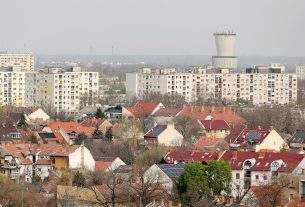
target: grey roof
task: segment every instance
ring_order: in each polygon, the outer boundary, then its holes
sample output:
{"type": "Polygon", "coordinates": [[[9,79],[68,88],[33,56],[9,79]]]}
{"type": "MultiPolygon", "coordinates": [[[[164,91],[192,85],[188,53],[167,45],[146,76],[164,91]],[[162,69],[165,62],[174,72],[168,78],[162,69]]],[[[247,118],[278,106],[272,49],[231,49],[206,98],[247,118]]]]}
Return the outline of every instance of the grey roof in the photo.
{"type": "Polygon", "coordinates": [[[166,125],[158,125],[154,127],[145,134],[145,137],[158,137],[158,135],[162,133],[167,127],[166,125]]]}
{"type": "Polygon", "coordinates": [[[120,105],[113,107],[111,107],[109,108],[104,111],[104,112],[113,113],[122,113],[122,106],[118,106],[120,105]]]}
{"type": "Polygon", "coordinates": [[[48,132],[40,132],[38,133],[41,138],[49,139],[54,138],[56,138],[55,134],[51,132],[52,133],[48,132]]]}
{"type": "Polygon", "coordinates": [[[133,166],[131,165],[122,165],[120,166],[116,169],[115,170],[116,173],[128,173],[132,172],[133,168],[133,166]]]}
{"type": "Polygon", "coordinates": [[[159,164],[157,165],[168,177],[176,179],[177,178],[181,175],[184,169],[185,165],[184,163],[179,163],[181,164],[159,164]]]}
{"type": "Polygon", "coordinates": [[[296,130],[293,136],[290,140],[290,143],[299,143],[304,144],[305,142],[305,131],[303,130],[296,130]]]}
{"type": "Polygon", "coordinates": [[[194,205],[194,207],[214,207],[223,206],[238,207],[242,207],[242,205],[237,204],[233,204],[227,205],[227,203],[226,202],[222,203],[218,203],[215,201],[208,198],[203,197],[199,202],[194,205]]]}

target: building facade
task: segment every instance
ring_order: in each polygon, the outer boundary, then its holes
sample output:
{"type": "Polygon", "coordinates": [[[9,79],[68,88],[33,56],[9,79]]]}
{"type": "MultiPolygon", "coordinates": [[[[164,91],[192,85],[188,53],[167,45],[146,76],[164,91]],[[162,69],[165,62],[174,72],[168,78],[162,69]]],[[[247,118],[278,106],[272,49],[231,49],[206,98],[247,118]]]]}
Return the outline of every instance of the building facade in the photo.
{"type": "Polygon", "coordinates": [[[141,71],[137,73],[126,73],[126,92],[129,97],[134,96],[140,97],[148,93],[157,93],[173,95],[178,94],[185,97],[186,101],[191,102],[198,100],[200,98],[211,98],[236,101],[238,99],[250,100],[254,105],[273,104],[286,104],[296,102],[297,98],[297,77],[295,73],[191,73],[193,72],[181,73],[171,71],[171,73],[159,73],[156,71],[152,70],[148,72],[141,71]]]}
{"type": "Polygon", "coordinates": [[[26,102],[27,106],[40,106],[40,107],[54,110],[55,112],[74,113],[79,111],[80,107],[88,105],[92,106],[96,104],[98,100],[98,88],[99,90],[98,81],[98,72],[87,72],[81,71],[78,67],[63,71],[61,68],[45,68],[43,71],[30,73],[27,74],[27,82],[32,83],[31,86],[27,87],[26,94],[26,102]]]}
{"type": "Polygon", "coordinates": [[[18,71],[34,71],[34,56],[29,54],[0,54],[0,67],[11,67],[18,71]]]}

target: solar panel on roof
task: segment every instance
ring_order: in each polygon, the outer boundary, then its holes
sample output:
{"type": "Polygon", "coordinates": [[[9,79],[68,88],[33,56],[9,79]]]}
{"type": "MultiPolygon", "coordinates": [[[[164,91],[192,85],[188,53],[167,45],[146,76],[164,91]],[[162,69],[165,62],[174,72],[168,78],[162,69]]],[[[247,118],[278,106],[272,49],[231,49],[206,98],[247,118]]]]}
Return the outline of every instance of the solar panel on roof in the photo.
{"type": "Polygon", "coordinates": [[[248,139],[257,139],[261,137],[261,133],[256,131],[250,131],[246,133],[245,138],[248,139]]]}

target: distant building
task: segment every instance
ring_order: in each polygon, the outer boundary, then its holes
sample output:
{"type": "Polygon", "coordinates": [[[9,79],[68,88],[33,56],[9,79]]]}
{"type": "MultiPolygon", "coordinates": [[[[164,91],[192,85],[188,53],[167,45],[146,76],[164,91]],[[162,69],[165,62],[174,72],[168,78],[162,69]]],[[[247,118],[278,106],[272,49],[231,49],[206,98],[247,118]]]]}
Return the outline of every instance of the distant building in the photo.
{"type": "Polygon", "coordinates": [[[11,67],[15,70],[20,72],[22,71],[26,71],[26,72],[30,71],[34,71],[34,64],[35,64],[34,60],[34,56],[29,54],[0,54],[0,67],[11,67]]]}
{"type": "Polygon", "coordinates": [[[297,78],[300,80],[304,80],[305,78],[305,65],[296,65],[296,70],[297,78]]]}

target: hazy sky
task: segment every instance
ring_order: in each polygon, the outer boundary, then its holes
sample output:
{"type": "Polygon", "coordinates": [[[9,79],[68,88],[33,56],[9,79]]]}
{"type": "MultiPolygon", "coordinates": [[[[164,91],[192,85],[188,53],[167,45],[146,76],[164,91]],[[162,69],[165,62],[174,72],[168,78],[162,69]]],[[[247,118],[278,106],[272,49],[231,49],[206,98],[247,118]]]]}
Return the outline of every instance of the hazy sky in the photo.
{"type": "Polygon", "coordinates": [[[163,55],[210,55],[216,53],[212,32],[230,29],[238,33],[235,53],[239,55],[274,55],[305,56],[305,0],[299,0],[106,0],[0,0],[0,51],[23,52],[25,47],[27,51],[37,54],[90,54],[90,45],[94,54],[111,54],[111,48],[114,47],[114,54],[163,55]]]}

